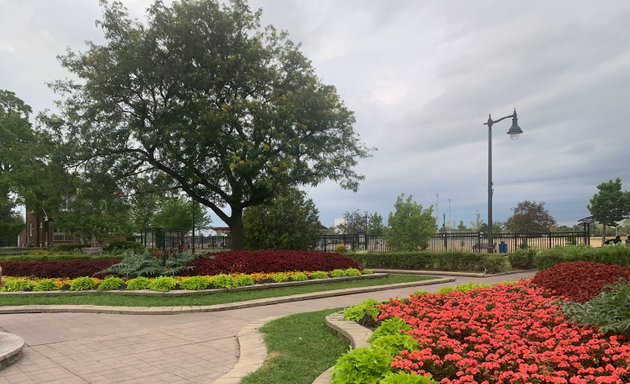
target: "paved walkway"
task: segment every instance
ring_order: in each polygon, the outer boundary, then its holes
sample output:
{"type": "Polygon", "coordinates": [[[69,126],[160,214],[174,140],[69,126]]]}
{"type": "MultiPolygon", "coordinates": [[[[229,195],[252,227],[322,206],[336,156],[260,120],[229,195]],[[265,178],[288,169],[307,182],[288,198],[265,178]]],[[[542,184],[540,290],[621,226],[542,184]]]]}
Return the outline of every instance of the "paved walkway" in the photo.
{"type": "MultiPolygon", "coordinates": [[[[309,300],[217,312],[197,313],[184,313],[172,315],[138,315],[71,313],[0,314],[0,330],[21,336],[26,342],[22,358],[16,363],[0,371],[0,384],[79,383],[212,383],[230,371],[238,359],[239,350],[237,335],[241,329],[250,323],[271,317],[356,304],[369,297],[384,301],[390,297],[405,296],[418,289],[413,287],[309,300]]],[[[452,283],[421,287],[431,291],[447,285],[461,284],[469,281],[490,283],[527,277],[531,277],[534,273],[523,273],[514,275],[483,278],[459,277],[452,283]]]]}

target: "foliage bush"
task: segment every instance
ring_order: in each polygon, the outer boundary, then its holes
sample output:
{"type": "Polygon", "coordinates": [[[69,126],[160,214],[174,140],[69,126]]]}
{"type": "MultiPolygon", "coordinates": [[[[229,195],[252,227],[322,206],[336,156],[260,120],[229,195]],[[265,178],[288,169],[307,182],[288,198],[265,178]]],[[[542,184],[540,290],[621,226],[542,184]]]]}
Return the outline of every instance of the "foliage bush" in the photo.
{"type": "Polygon", "coordinates": [[[400,351],[405,350],[411,351],[418,349],[419,343],[412,337],[406,334],[397,333],[399,334],[382,335],[377,338],[372,343],[372,347],[382,349],[386,351],[389,355],[393,356],[397,355],[400,351]]]}
{"type": "Polygon", "coordinates": [[[180,283],[180,288],[187,290],[206,290],[209,286],[211,281],[210,277],[206,276],[194,276],[182,280],[180,283]]]}
{"type": "Polygon", "coordinates": [[[120,278],[112,276],[106,278],[101,281],[97,288],[97,290],[101,291],[118,290],[123,288],[124,284],[124,280],[120,278]]]}
{"type": "Polygon", "coordinates": [[[35,283],[33,287],[33,291],[55,291],[60,289],[60,287],[56,284],[54,280],[50,279],[41,279],[35,283]]]}
{"type": "Polygon", "coordinates": [[[336,269],[330,272],[330,276],[334,278],[345,277],[347,276],[346,271],[347,270],[341,269],[336,269]]]}
{"type": "Polygon", "coordinates": [[[351,258],[337,253],[317,251],[269,250],[267,251],[233,251],[207,254],[192,261],[188,264],[192,268],[181,273],[187,275],[212,275],[233,273],[262,273],[300,271],[331,271],[335,269],[359,268],[359,264],[351,258]]]}
{"type": "Polygon", "coordinates": [[[302,272],[297,272],[290,275],[290,279],[293,281],[304,281],[308,280],[308,276],[306,273],[302,272]]]}
{"type": "Polygon", "coordinates": [[[605,286],[618,282],[620,278],[630,277],[630,268],[623,267],[618,265],[609,265],[600,263],[581,261],[567,262],[560,263],[552,267],[538,272],[532,280],[534,284],[544,288],[550,290],[559,295],[563,295],[576,302],[584,302],[599,294],[605,286]]]}
{"type": "Polygon", "coordinates": [[[531,249],[520,249],[508,254],[508,260],[512,268],[517,269],[534,269],[534,257],[538,251],[531,249]]]}
{"type": "Polygon", "coordinates": [[[11,279],[7,278],[5,281],[4,291],[12,292],[29,291],[33,289],[34,285],[30,280],[21,278],[11,279]]]}
{"type": "Polygon", "coordinates": [[[78,259],[74,260],[36,261],[8,261],[2,263],[3,273],[8,276],[28,276],[42,278],[64,278],[62,277],[74,278],[93,275],[119,262],[119,259],[78,259]]]}
{"type": "Polygon", "coordinates": [[[582,245],[559,247],[538,251],[534,258],[534,265],[537,269],[541,270],[549,268],[561,262],[580,261],[588,261],[606,264],[615,264],[623,266],[630,267],[630,247],[625,246],[622,242],[618,244],[596,248],[586,245],[582,245]]]}
{"type": "Polygon", "coordinates": [[[343,318],[349,321],[353,321],[369,326],[373,326],[377,317],[380,313],[379,306],[381,303],[374,299],[368,298],[361,303],[356,305],[345,308],[343,312],[343,318]]]}
{"type": "Polygon", "coordinates": [[[151,281],[149,278],[145,277],[136,277],[138,278],[134,278],[127,281],[127,290],[144,290],[149,289],[150,283],[151,285],[151,281]]]}
{"type": "Polygon", "coordinates": [[[235,276],[236,282],[238,286],[250,286],[255,284],[255,280],[254,279],[251,275],[244,274],[240,274],[235,276]]]}
{"type": "Polygon", "coordinates": [[[349,268],[345,270],[345,276],[353,277],[360,276],[362,275],[361,271],[355,268],[349,268]]]}
{"type": "Polygon", "coordinates": [[[237,280],[233,276],[225,274],[217,274],[219,275],[212,276],[210,280],[211,285],[216,288],[227,288],[227,289],[235,287],[239,285],[237,280]]]}
{"type": "Polygon", "coordinates": [[[380,337],[390,335],[398,335],[403,333],[412,329],[411,326],[400,318],[395,316],[381,322],[378,327],[374,331],[368,340],[370,342],[374,341],[380,337]]]}
{"type": "Polygon", "coordinates": [[[52,247],[51,251],[54,252],[81,252],[81,249],[86,246],[79,244],[60,244],[62,245],[57,245],[53,247],[52,247]]]}
{"type": "Polygon", "coordinates": [[[593,326],[599,328],[602,332],[612,334],[622,334],[630,339],[630,280],[623,280],[615,284],[606,287],[601,293],[585,303],[566,302],[562,304],[562,308],[565,315],[569,320],[577,322],[580,324],[593,326]]]}
{"type": "Polygon", "coordinates": [[[138,253],[131,251],[125,251],[123,260],[107,268],[105,272],[108,274],[114,274],[123,278],[131,278],[141,276],[153,277],[156,276],[173,276],[178,275],[187,270],[193,269],[187,265],[196,257],[193,254],[186,252],[178,254],[174,253],[165,257],[158,253],[155,254],[149,251],[138,253]]]}
{"type": "Polygon", "coordinates": [[[310,277],[314,279],[328,279],[329,277],[328,273],[323,271],[316,271],[310,273],[310,277]]]}
{"type": "Polygon", "coordinates": [[[462,271],[476,271],[481,272],[494,273],[506,270],[505,256],[498,254],[472,253],[460,252],[439,252],[420,251],[416,252],[398,252],[376,253],[350,254],[352,258],[365,268],[382,269],[425,270],[462,271]]]}
{"type": "Polygon", "coordinates": [[[151,290],[161,292],[166,292],[175,289],[179,283],[177,279],[171,276],[161,276],[154,278],[151,282],[148,287],[151,290]]]}
{"type": "Polygon", "coordinates": [[[392,372],[392,370],[389,365],[394,360],[387,351],[379,348],[359,348],[350,351],[340,357],[337,361],[332,373],[331,384],[346,384],[350,383],[373,384],[379,383],[383,377],[392,372]]]}
{"type": "Polygon", "coordinates": [[[104,252],[117,253],[121,253],[126,251],[130,251],[136,253],[142,253],[145,251],[145,247],[141,243],[134,241],[112,241],[104,248],[104,252]]]}
{"type": "Polygon", "coordinates": [[[446,287],[441,288],[436,291],[436,293],[443,294],[454,292],[460,292],[464,293],[469,292],[475,289],[480,289],[492,287],[491,284],[480,283],[468,282],[469,283],[460,284],[456,286],[446,287]]]}
{"type": "Polygon", "coordinates": [[[439,384],[438,382],[431,379],[430,377],[412,374],[405,372],[397,372],[386,375],[380,382],[380,384],[439,384]]]}
{"type": "Polygon", "coordinates": [[[81,277],[74,279],[71,284],[69,289],[72,291],[78,291],[91,290],[95,289],[98,285],[97,280],[93,278],[87,277],[81,277]]]}
{"type": "Polygon", "coordinates": [[[340,253],[345,253],[347,252],[347,248],[345,244],[344,243],[340,243],[335,246],[335,252],[340,253]]]}
{"type": "Polygon", "coordinates": [[[289,280],[289,276],[287,274],[283,273],[277,273],[272,276],[272,280],[277,283],[287,282],[289,280]]]}

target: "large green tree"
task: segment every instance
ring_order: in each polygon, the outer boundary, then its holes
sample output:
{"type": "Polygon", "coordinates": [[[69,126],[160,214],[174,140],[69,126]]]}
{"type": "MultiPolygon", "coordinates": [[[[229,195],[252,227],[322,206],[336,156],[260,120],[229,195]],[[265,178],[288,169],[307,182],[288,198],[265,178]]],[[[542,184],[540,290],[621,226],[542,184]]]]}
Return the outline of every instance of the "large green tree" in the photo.
{"type": "Polygon", "coordinates": [[[211,223],[211,219],[205,210],[200,204],[181,197],[170,197],[162,200],[158,205],[159,207],[152,220],[152,226],[157,227],[171,229],[179,229],[189,233],[193,227],[193,209],[194,211],[194,225],[196,230],[208,228],[211,223]]]}
{"type": "Polygon", "coordinates": [[[436,219],[433,216],[432,207],[424,209],[421,205],[412,200],[411,194],[405,199],[404,194],[398,196],[394,206],[395,211],[389,214],[388,227],[385,233],[385,237],[388,245],[395,251],[415,251],[419,249],[427,249],[430,238],[436,233],[437,229],[436,219]]]}
{"type": "Polygon", "coordinates": [[[602,234],[602,243],[605,239],[606,231],[606,226],[617,226],[619,221],[623,220],[626,216],[630,215],[630,192],[622,191],[622,183],[620,177],[614,180],[610,180],[602,183],[597,186],[598,192],[591,199],[588,209],[595,220],[604,226],[602,234]]]}
{"type": "Polygon", "coordinates": [[[508,231],[524,233],[541,232],[546,232],[551,230],[556,225],[556,221],[547,210],[544,206],[545,202],[540,202],[525,200],[518,203],[516,207],[512,209],[513,213],[511,217],[509,217],[505,223],[505,226],[508,231]]]}
{"type": "Polygon", "coordinates": [[[375,234],[380,235],[384,233],[385,226],[383,224],[383,220],[382,216],[375,212],[371,214],[366,211],[362,212],[359,209],[354,211],[346,211],[343,215],[344,222],[338,225],[337,228],[342,234],[357,234],[361,232],[369,234],[375,234]]]}
{"type": "Polygon", "coordinates": [[[305,192],[295,189],[289,189],[275,198],[271,203],[253,206],[246,209],[243,216],[246,242],[247,247],[253,249],[310,249],[314,248],[319,237],[321,225],[318,216],[318,212],[312,199],[306,197],[305,192]]]}
{"type": "Polygon", "coordinates": [[[77,164],[100,162],[106,164],[102,169],[121,178],[141,173],[153,177],[167,174],[173,187],[181,189],[196,201],[208,207],[231,228],[234,249],[244,247],[242,215],[244,209],[269,201],[282,189],[304,185],[316,185],[327,179],[338,182],[342,187],[356,190],[362,177],[353,170],[358,160],[369,155],[369,149],[362,144],[353,128],[355,120],[332,86],[324,84],[316,75],[310,62],[285,34],[260,24],[261,11],[251,11],[244,0],[232,0],[227,5],[217,0],[180,0],[168,7],[158,0],[148,9],[148,19],[145,24],[132,20],[120,2],[104,3],[103,27],[106,44],[90,43],[86,52],[67,52],[60,61],[79,81],[57,81],[55,89],[64,94],[62,119],[65,123],[61,129],[65,143],[75,143],[77,164]]]}

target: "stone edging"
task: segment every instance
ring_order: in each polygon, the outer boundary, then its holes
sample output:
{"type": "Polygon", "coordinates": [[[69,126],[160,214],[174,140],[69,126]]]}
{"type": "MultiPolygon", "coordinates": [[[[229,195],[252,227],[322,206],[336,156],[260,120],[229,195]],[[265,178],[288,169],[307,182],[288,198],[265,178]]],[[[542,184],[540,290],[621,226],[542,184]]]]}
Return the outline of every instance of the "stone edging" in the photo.
{"type": "Polygon", "coordinates": [[[9,333],[4,332],[0,332],[0,370],[5,368],[14,363],[21,358],[23,348],[25,344],[24,340],[20,337],[16,335],[9,333]]]}

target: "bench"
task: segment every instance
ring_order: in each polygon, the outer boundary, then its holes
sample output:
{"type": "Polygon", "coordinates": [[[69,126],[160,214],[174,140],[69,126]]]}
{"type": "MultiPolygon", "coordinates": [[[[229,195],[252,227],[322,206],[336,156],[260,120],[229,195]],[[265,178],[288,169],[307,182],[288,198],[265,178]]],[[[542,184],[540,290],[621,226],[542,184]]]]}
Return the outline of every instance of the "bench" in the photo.
{"type": "MultiPolygon", "coordinates": [[[[488,248],[488,243],[486,242],[479,242],[474,244],[473,245],[473,252],[479,252],[482,250],[487,250],[488,248]]],[[[493,250],[496,251],[496,243],[493,243],[493,250]]]]}

